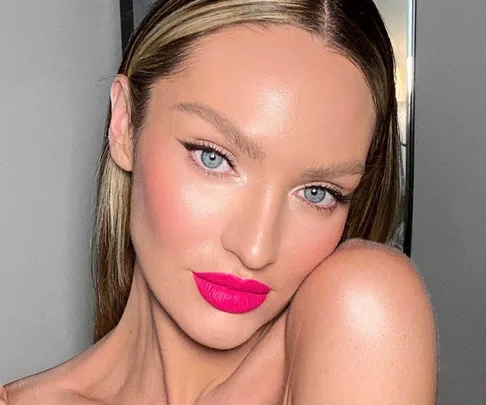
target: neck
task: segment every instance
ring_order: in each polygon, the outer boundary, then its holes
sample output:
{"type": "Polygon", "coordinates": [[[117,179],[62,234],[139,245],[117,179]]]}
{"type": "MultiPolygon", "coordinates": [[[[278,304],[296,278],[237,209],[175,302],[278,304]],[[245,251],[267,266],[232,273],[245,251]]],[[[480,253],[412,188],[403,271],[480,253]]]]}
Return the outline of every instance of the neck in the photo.
{"type": "Polygon", "coordinates": [[[79,370],[84,370],[76,376],[78,389],[88,392],[107,403],[170,404],[193,404],[229,379],[261,337],[260,333],[238,348],[223,351],[208,348],[197,343],[182,331],[161,306],[152,294],[139,268],[135,267],[131,290],[126,308],[118,326],[91,350],[81,357],[79,370]]]}

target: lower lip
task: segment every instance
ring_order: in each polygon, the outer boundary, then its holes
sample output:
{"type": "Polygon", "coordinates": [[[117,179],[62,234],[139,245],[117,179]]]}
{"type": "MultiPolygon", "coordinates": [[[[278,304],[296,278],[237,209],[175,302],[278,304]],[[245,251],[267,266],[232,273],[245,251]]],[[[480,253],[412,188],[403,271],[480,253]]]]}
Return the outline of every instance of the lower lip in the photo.
{"type": "Polygon", "coordinates": [[[215,308],[222,311],[235,314],[242,314],[250,312],[261,306],[264,302],[268,294],[259,294],[243,291],[234,290],[224,287],[203,279],[193,273],[194,280],[201,295],[207,302],[215,308]]]}

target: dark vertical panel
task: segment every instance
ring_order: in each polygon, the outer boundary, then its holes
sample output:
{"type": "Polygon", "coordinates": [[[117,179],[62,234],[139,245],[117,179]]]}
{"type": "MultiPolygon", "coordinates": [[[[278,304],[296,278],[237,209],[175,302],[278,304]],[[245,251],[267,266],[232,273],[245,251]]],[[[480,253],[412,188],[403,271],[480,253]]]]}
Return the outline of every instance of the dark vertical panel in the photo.
{"type": "MultiPolygon", "coordinates": [[[[408,73],[412,80],[409,84],[408,105],[408,121],[406,147],[406,172],[405,195],[405,228],[403,245],[404,253],[411,258],[413,219],[413,201],[415,160],[415,72],[416,66],[414,62],[413,66],[407,67],[413,71],[408,73]]],[[[416,0],[410,0],[409,21],[409,54],[415,58],[416,48],[416,0]]]]}
{"type": "Polygon", "coordinates": [[[120,10],[121,24],[122,42],[122,46],[124,50],[126,46],[134,29],[133,1],[134,0],[120,0],[120,10]]]}

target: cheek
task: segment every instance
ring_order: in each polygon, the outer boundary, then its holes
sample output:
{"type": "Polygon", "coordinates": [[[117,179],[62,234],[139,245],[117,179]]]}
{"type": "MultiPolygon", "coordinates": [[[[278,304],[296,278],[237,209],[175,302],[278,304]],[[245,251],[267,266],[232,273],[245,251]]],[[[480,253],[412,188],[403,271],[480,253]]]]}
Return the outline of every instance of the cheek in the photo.
{"type": "Polygon", "coordinates": [[[289,232],[289,236],[285,239],[281,249],[281,262],[287,264],[281,267],[286,274],[285,280],[290,284],[287,285],[289,289],[293,290],[323,261],[332,253],[337,246],[341,238],[344,228],[347,215],[347,210],[340,210],[322,221],[307,221],[298,225],[292,224],[292,232],[289,232]]]}
{"type": "Polygon", "coordinates": [[[159,250],[166,257],[171,256],[175,257],[186,256],[217,236],[218,225],[217,218],[225,201],[221,200],[218,204],[197,178],[200,174],[193,169],[182,152],[178,150],[172,153],[166,153],[170,150],[168,145],[150,148],[140,157],[138,166],[135,171],[132,201],[132,233],[135,238],[141,239],[137,245],[152,246],[152,250],[159,250]],[[164,153],[159,153],[161,149],[164,153]]]}

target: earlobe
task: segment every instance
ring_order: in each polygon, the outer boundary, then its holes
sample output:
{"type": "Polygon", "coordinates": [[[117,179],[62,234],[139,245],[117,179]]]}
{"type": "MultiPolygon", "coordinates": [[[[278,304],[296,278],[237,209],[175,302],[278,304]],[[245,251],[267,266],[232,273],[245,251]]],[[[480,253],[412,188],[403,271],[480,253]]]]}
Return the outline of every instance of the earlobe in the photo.
{"type": "Polygon", "coordinates": [[[131,172],[133,168],[133,141],[130,124],[130,107],[129,99],[130,95],[129,90],[128,78],[122,75],[118,75],[113,82],[110,93],[111,105],[111,118],[108,132],[109,140],[110,153],[113,160],[119,167],[128,172],[131,172]]]}

